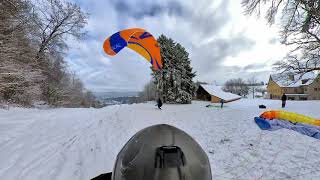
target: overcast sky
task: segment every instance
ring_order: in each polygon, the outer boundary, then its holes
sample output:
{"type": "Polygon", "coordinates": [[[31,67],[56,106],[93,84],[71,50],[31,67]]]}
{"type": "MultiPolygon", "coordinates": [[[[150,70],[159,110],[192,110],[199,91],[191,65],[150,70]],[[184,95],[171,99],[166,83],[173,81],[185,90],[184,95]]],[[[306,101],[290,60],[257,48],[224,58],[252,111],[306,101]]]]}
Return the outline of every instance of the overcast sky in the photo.
{"type": "Polygon", "coordinates": [[[269,27],[263,18],[243,16],[243,9],[241,5],[241,0],[128,0],[75,0],[85,11],[90,14],[87,27],[88,35],[83,41],[69,41],[70,49],[66,58],[70,69],[79,76],[87,88],[93,91],[140,90],[151,78],[149,64],[140,55],[129,49],[124,49],[115,56],[110,57],[104,54],[102,46],[105,38],[122,29],[137,27],[144,28],[157,37],[162,34],[170,37],[184,46],[189,52],[193,67],[197,74],[196,80],[222,84],[228,79],[240,77],[246,79],[254,76],[261,81],[267,81],[272,65],[276,60],[280,60],[287,53],[287,48],[281,45],[278,40],[278,31],[277,26],[269,27]]]}

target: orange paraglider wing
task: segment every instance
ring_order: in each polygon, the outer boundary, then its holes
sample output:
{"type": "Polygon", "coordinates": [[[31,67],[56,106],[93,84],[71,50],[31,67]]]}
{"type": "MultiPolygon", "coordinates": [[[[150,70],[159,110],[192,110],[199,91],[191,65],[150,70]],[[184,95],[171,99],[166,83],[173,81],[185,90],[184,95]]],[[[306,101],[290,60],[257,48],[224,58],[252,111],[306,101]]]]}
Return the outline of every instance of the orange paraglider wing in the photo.
{"type": "Polygon", "coordinates": [[[160,52],[160,47],[159,47],[156,39],[150,33],[143,29],[139,28],[131,28],[133,29],[128,29],[120,31],[112,35],[106,39],[103,46],[104,50],[107,54],[112,56],[117,54],[119,52],[125,47],[127,47],[133,50],[141,55],[148,61],[152,64],[154,70],[157,70],[162,68],[162,62],[160,52]]]}

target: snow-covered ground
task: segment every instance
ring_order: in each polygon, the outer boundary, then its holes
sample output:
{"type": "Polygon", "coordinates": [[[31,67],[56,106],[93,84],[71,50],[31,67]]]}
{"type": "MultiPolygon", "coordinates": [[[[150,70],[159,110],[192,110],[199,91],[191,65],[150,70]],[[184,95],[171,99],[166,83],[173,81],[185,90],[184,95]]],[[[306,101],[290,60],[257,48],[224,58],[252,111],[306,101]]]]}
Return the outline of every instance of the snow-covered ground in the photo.
{"type": "MultiPolygon", "coordinates": [[[[254,117],[259,115],[263,110],[258,108],[258,104],[264,104],[270,109],[279,109],[281,102],[274,100],[252,99],[245,99],[224,105],[229,106],[223,109],[204,107],[209,103],[196,101],[191,105],[164,105],[162,112],[156,109],[153,103],[129,105],[119,105],[111,106],[101,109],[51,109],[47,110],[14,108],[7,110],[0,109],[0,176],[1,180],[69,179],[75,180],[80,179],[86,180],[105,172],[111,171],[116,155],[128,139],[138,131],[153,124],[166,123],[177,127],[187,132],[198,141],[208,154],[211,164],[213,179],[320,179],[320,141],[316,139],[285,129],[272,132],[260,130],[253,121],[254,117]]],[[[303,102],[289,101],[287,110],[311,116],[320,119],[320,101],[307,101],[303,102]]]]}

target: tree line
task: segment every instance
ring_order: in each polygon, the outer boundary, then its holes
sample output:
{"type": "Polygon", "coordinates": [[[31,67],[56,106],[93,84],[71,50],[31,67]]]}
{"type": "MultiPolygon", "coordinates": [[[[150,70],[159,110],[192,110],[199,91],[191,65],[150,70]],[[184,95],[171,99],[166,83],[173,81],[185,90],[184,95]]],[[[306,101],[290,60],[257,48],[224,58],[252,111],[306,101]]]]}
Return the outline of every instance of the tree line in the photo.
{"type": "Polygon", "coordinates": [[[256,78],[255,80],[255,77],[253,77],[246,80],[245,80],[241,78],[237,78],[228,80],[224,83],[223,90],[227,92],[228,92],[242,96],[247,97],[250,93],[251,92],[254,99],[256,97],[255,92],[258,92],[263,94],[266,93],[266,89],[262,86],[264,86],[264,82],[258,82],[256,78]]]}
{"type": "Polygon", "coordinates": [[[0,101],[9,103],[20,104],[28,107],[36,102],[43,102],[47,104],[55,106],[78,107],[89,107],[97,105],[94,97],[92,93],[85,89],[81,81],[76,77],[75,73],[68,71],[67,66],[64,60],[64,54],[68,48],[66,40],[72,38],[79,40],[84,37],[86,33],[84,28],[87,23],[88,16],[77,4],[60,0],[39,0],[35,1],[27,0],[2,0],[0,3],[0,71],[0,101]]]}
{"type": "MultiPolygon", "coordinates": [[[[265,85],[263,81],[259,82],[253,77],[246,80],[239,78],[230,79],[225,82],[222,87],[222,91],[228,92],[239,95],[245,97],[252,96],[254,98],[260,95],[256,94],[258,93],[265,94],[267,90],[264,86],[265,85]]],[[[157,83],[153,80],[148,83],[145,86],[143,90],[139,95],[140,99],[139,98],[140,102],[147,101],[152,101],[158,98],[157,83]]],[[[195,98],[195,94],[200,84],[209,84],[205,82],[198,82],[200,81],[193,83],[194,84],[194,88],[192,94],[191,92],[191,96],[190,103],[193,98],[195,98]]],[[[168,102],[170,103],[178,103],[180,102],[174,101],[168,102]]],[[[169,92],[165,92],[166,95],[169,92]]]]}

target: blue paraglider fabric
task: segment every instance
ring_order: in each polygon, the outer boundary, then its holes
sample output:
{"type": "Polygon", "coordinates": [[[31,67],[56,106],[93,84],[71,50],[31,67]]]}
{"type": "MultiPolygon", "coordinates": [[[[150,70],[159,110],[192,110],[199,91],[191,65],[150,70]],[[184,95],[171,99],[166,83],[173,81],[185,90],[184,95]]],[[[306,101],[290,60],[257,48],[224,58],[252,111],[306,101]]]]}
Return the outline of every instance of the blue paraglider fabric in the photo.
{"type": "Polygon", "coordinates": [[[268,130],[271,129],[271,126],[269,122],[267,122],[269,121],[259,117],[255,117],[254,119],[256,123],[260,128],[260,129],[264,130],[268,130]]]}
{"type": "Polygon", "coordinates": [[[320,139],[320,126],[316,126],[302,123],[293,123],[289,121],[276,119],[271,120],[267,120],[259,117],[256,117],[254,118],[257,125],[263,130],[267,130],[272,131],[284,128],[296,131],[304,135],[305,135],[318,139],[320,139]]]}

